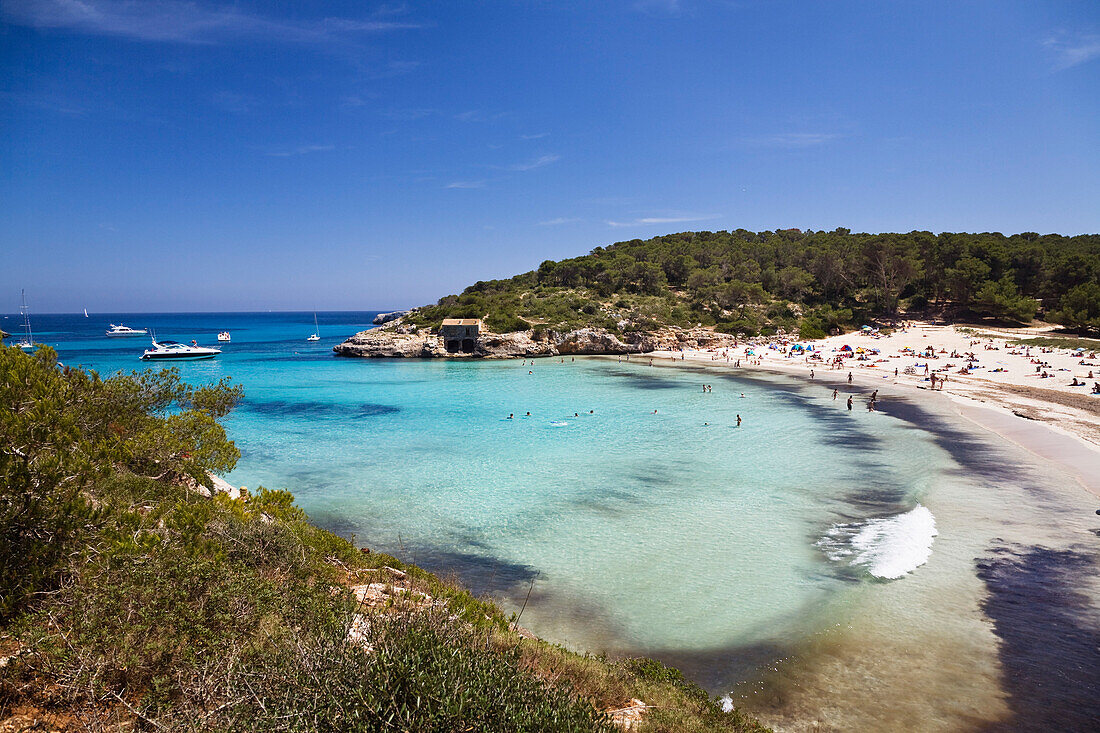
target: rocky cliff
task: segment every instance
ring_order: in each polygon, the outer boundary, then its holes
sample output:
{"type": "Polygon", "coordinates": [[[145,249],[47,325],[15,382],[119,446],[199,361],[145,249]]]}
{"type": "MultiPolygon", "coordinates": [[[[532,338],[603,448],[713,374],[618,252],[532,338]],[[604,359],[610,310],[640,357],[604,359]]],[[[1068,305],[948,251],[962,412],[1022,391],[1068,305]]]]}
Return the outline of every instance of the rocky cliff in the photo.
{"type": "Polygon", "coordinates": [[[602,328],[583,328],[565,332],[548,330],[501,333],[483,332],[476,341],[473,353],[448,353],[437,335],[426,329],[410,328],[396,321],[383,327],[359,332],[333,348],[335,354],[343,356],[377,358],[507,358],[565,355],[610,355],[644,353],[665,350],[721,348],[735,345],[734,336],[702,328],[686,329],[671,327],[650,331],[629,332],[620,336],[602,328]]]}

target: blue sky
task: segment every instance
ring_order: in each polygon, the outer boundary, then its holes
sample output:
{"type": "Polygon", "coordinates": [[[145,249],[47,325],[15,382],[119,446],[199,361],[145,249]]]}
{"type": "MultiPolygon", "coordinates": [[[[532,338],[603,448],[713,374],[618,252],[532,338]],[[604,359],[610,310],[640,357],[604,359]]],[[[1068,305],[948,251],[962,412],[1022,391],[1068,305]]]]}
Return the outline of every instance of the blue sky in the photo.
{"type": "Polygon", "coordinates": [[[37,312],[312,309],[381,309],[428,303],[477,280],[507,276],[617,241],[691,229],[779,228],[1090,233],[1100,232],[1100,2],[912,1],[819,2],[686,0],[602,2],[500,1],[387,4],[140,0],[0,0],[0,311],[15,311],[22,287],[37,312]]]}

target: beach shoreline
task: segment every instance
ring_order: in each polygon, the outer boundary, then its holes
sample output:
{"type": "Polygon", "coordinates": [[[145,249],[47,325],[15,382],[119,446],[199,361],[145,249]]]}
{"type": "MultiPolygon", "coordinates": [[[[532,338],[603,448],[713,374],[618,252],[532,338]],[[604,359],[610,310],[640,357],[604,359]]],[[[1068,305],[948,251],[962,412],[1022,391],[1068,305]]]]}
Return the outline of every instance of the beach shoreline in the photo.
{"type": "Polygon", "coordinates": [[[786,343],[814,346],[812,353],[825,357],[820,362],[803,356],[791,357],[769,344],[746,342],[733,349],[658,351],[628,357],[632,363],[654,360],[654,365],[708,367],[731,373],[782,375],[860,395],[859,409],[866,409],[866,397],[875,389],[883,393],[878,400],[893,394],[919,400],[933,399],[947,404],[960,419],[1009,441],[1032,455],[1055,464],[1075,478],[1083,490],[1100,499],[1100,396],[1094,397],[1061,385],[1078,371],[1100,373],[1100,367],[1081,366],[1076,361],[1094,361],[1062,350],[1041,350],[1032,346],[1030,356],[1023,347],[1010,347],[1004,335],[961,333],[956,327],[916,324],[908,330],[881,336],[852,333],[820,339],[786,343]],[[1048,384],[1057,380],[1054,390],[1025,383],[1031,372],[1023,373],[1023,365],[1010,371],[963,374],[944,368],[948,363],[956,367],[964,360],[939,357],[940,369],[947,377],[946,385],[933,390],[923,371],[905,375],[905,367],[930,362],[922,357],[896,354],[903,349],[915,350],[920,346],[933,346],[937,352],[964,353],[963,348],[981,358],[987,354],[1029,364],[1032,358],[1050,364],[1050,373],[1065,377],[1042,380],[1048,384]],[[878,349],[880,361],[847,359],[840,368],[831,368],[829,362],[845,344],[855,349],[878,349]]]}

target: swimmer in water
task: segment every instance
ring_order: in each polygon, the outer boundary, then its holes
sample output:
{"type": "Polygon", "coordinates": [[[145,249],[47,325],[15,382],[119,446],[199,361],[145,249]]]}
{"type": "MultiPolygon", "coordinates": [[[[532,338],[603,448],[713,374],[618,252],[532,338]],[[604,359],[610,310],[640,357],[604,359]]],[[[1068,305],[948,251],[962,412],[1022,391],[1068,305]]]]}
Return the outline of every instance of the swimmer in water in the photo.
{"type": "Polygon", "coordinates": [[[657,414],[657,409],[655,409],[652,414],[657,414]]]}
{"type": "Polygon", "coordinates": [[[526,412],[526,417],[530,417],[531,415],[530,411],[526,412]]]}
{"type": "Polygon", "coordinates": [[[576,413],[575,412],[574,417],[579,417],[579,415],[580,414],[576,413]]]}
{"type": "Polygon", "coordinates": [[[740,427],[742,423],[742,419],[740,415],[738,414],[737,413],[736,419],[736,423],[737,427],[740,427]]]}
{"type": "Polygon", "coordinates": [[[511,420],[513,419],[514,415],[513,413],[510,413],[506,419],[511,420]]]}
{"type": "Polygon", "coordinates": [[[745,394],[744,393],[740,393],[740,397],[743,398],[745,398],[745,394]]]}

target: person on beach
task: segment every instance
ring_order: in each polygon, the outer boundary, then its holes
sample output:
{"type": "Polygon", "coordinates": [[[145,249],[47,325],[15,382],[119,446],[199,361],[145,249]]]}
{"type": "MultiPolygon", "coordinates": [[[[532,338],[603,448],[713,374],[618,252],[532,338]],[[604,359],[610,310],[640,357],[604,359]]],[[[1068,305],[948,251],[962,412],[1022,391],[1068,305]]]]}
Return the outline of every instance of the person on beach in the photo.
{"type": "Polygon", "coordinates": [[[814,371],[812,368],[810,371],[810,380],[813,381],[814,379],[814,371]]]}
{"type": "Polygon", "coordinates": [[[936,387],[937,376],[933,373],[930,378],[931,380],[931,388],[934,390],[936,387]]]}
{"type": "Polygon", "coordinates": [[[852,410],[853,403],[853,399],[851,395],[850,394],[847,399],[846,406],[847,404],[847,409],[850,413],[852,410]]]}
{"type": "Polygon", "coordinates": [[[838,388],[833,390],[832,399],[834,401],[836,401],[838,397],[839,392],[838,388]]]}
{"type": "Polygon", "coordinates": [[[849,372],[847,379],[848,384],[852,384],[853,380],[853,373],[849,372]]]}

